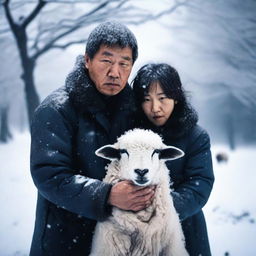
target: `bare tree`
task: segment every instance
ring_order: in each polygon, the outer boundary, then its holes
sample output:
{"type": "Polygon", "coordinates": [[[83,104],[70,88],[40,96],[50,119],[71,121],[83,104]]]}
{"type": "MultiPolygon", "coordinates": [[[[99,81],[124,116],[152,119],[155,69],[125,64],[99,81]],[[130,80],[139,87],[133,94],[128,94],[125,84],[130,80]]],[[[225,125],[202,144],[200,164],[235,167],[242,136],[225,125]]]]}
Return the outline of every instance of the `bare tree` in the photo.
{"type": "Polygon", "coordinates": [[[10,132],[8,120],[8,106],[2,107],[1,105],[0,110],[0,142],[7,142],[10,138],[11,140],[12,136],[10,132]]]}
{"type": "Polygon", "coordinates": [[[203,107],[207,110],[211,106],[215,106],[215,111],[219,117],[219,124],[222,122],[228,143],[231,149],[235,149],[239,140],[247,140],[256,138],[256,130],[251,129],[254,125],[256,121],[256,89],[255,85],[256,79],[256,21],[255,17],[256,9],[256,2],[253,0],[246,0],[242,3],[238,0],[215,1],[207,0],[195,0],[189,2],[187,6],[188,17],[188,25],[185,29],[193,31],[189,39],[190,47],[195,51],[190,54],[198,61],[203,61],[198,66],[203,67],[195,74],[191,74],[193,83],[205,89],[206,105],[203,107]]]}
{"type": "MultiPolygon", "coordinates": [[[[184,5],[186,1],[175,1],[166,9],[158,13],[154,14],[145,9],[135,7],[130,0],[113,0],[101,1],[97,0],[83,1],[61,0],[30,0],[25,1],[15,0],[3,0],[2,4],[9,27],[15,39],[20,57],[22,69],[22,75],[21,77],[24,82],[25,93],[28,116],[30,122],[34,111],[40,101],[35,85],[34,78],[34,72],[38,58],[50,50],[58,48],[64,49],[74,44],[85,43],[86,39],[83,33],[79,33],[83,29],[91,25],[99,23],[113,17],[116,20],[120,20],[127,24],[135,24],[137,25],[173,12],[179,7],[184,5]]],[[[5,33],[9,29],[5,27],[0,29],[0,33],[5,33]]]]}
{"type": "Polygon", "coordinates": [[[0,49],[2,49],[0,57],[1,68],[0,73],[0,142],[7,142],[11,138],[10,123],[14,121],[10,116],[20,117],[15,109],[20,98],[22,98],[22,94],[19,89],[22,84],[17,74],[20,74],[21,69],[19,64],[20,63],[16,61],[18,56],[16,50],[15,52],[14,40],[11,40],[10,32],[2,36],[0,42],[0,49]],[[16,98],[12,101],[13,96],[16,98]]]}

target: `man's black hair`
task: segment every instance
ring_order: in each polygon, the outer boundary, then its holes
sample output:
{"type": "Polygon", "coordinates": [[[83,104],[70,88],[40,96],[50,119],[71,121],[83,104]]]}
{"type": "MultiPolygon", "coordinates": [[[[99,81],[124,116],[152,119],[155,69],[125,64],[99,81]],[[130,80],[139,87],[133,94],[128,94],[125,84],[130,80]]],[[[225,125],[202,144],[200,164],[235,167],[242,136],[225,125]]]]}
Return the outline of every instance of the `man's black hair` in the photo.
{"type": "Polygon", "coordinates": [[[111,21],[112,22],[108,21],[109,22],[102,23],[95,28],[90,34],[86,45],[86,53],[89,57],[90,59],[94,59],[93,58],[101,46],[103,45],[111,47],[117,46],[122,48],[129,47],[131,48],[132,52],[133,63],[135,62],[138,56],[138,50],[137,41],[133,33],[124,25],[120,23],[111,21]]]}

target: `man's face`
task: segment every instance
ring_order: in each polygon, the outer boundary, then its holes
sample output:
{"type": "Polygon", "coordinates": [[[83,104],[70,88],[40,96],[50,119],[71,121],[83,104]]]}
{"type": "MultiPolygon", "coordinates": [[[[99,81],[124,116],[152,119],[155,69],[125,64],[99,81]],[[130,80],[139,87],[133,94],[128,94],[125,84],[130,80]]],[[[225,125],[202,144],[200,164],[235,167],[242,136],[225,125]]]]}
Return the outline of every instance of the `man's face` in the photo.
{"type": "Polygon", "coordinates": [[[99,92],[105,95],[112,96],[118,94],[125,86],[127,82],[133,66],[132,51],[130,47],[121,48],[119,47],[110,47],[102,45],[98,51],[91,60],[86,54],[85,56],[85,65],[88,70],[90,78],[91,78],[99,92]]]}

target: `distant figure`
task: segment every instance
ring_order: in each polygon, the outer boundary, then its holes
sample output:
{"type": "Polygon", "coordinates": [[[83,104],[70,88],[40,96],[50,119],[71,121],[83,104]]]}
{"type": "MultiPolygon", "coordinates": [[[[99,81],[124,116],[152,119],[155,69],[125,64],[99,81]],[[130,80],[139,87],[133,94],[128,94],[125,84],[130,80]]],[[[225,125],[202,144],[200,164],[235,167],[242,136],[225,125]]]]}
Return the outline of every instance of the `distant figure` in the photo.
{"type": "Polygon", "coordinates": [[[228,154],[224,152],[220,152],[216,155],[216,159],[218,163],[224,163],[228,162],[228,154]]]}

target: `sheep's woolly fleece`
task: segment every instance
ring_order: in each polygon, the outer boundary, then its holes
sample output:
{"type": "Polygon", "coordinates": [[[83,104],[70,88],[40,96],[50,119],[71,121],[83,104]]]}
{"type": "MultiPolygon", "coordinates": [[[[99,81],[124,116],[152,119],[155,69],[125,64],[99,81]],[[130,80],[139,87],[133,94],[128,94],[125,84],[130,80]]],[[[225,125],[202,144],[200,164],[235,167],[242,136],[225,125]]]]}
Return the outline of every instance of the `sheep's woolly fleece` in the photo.
{"type": "MultiPolygon", "coordinates": [[[[126,149],[131,156],[118,159],[113,158],[107,169],[107,174],[103,181],[113,184],[120,179],[120,175],[126,180],[133,180],[138,178],[135,173],[140,168],[147,171],[148,178],[157,184],[153,201],[150,206],[137,212],[123,210],[113,206],[111,215],[105,221],[97,223],[94,234],[90,256],[139,256],[157,255],[180,256],[188,256],[185,248],[184,237],[178,215],[174,207],[169,184],[169,171],[164,162],[158,157],[150,157],[155,149],[174,148],[165,145],[159,135],[149,130],[135,129],[127,132],[119,138],[117,142],[114,146],[117,149],[126,149]]],[[[168,159],[175,159],[171,155],[168,159]]],[[[107,148],[114,145],[106,145],[107,148]]],[[[98,155],[104,158],[103,155],[98,155]]]]}
{"type": "Polygon", "coordinates": [[[117,143],[114,145],[120,148],[124,147],[129,151],[130,148],[133,151],[150,150],[158,148],[163,148],[163,142],[160,136],[153,132],[149,130],[135,129],[133,130],[127,131],[125,134],[118,138],[117,143]]]}

